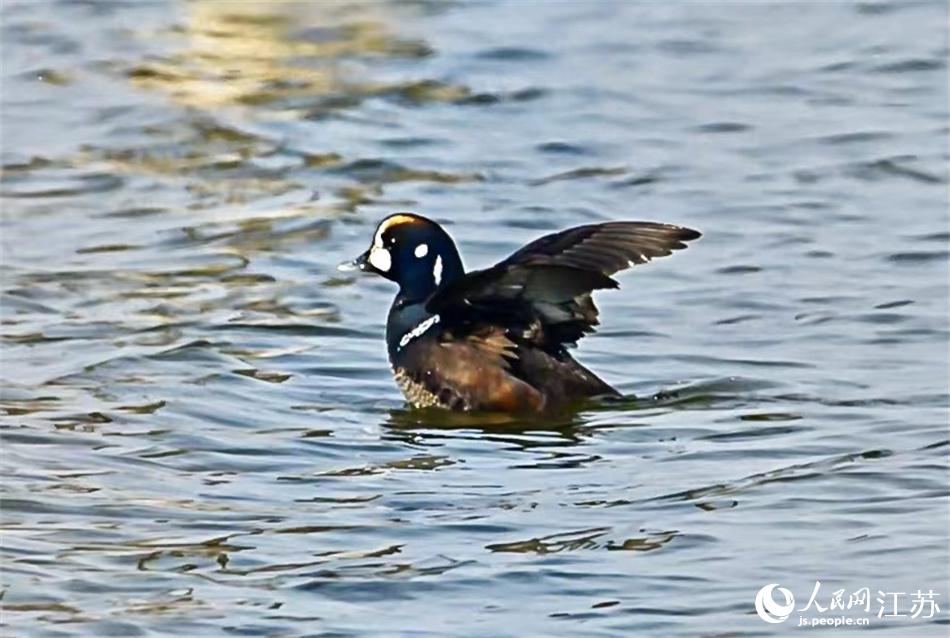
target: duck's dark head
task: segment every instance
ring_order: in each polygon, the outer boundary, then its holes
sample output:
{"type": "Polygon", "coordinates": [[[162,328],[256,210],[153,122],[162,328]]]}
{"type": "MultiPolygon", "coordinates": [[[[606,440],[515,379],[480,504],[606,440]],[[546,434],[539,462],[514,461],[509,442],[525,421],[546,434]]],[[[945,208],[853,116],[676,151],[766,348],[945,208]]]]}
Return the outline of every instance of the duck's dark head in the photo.
{"type": "Polygon", "coordinates": [[[452,239],[437,223],[424,217],[409,213],[397,213],[389,216],[381,221],[376,230],[370,248],[351,263],[362,271],[374,272],[400,285],[400,297],[408,301],[424,300],[439,287],[464,275],[464,269],[458,252],[452,239]]]}

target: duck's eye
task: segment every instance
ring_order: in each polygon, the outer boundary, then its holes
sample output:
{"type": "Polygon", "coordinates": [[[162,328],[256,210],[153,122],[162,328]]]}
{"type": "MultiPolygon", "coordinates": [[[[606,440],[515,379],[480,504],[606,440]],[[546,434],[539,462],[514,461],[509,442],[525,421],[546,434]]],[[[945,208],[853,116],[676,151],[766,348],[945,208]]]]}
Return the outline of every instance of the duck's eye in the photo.
{"type": "Polygon", "coordinates": [[[390,271],[392,259],[390,253],[386,248],[372,247],[368,260],[373,267],[382,272],[386,272],[390,271]]]}
{"type": "Polygon", "coordinates": [[[428,246],[426,243],[422,243],[417,245],[414,251],[414,255],[418,258],[424,258],[428,253],[428,246]]]}

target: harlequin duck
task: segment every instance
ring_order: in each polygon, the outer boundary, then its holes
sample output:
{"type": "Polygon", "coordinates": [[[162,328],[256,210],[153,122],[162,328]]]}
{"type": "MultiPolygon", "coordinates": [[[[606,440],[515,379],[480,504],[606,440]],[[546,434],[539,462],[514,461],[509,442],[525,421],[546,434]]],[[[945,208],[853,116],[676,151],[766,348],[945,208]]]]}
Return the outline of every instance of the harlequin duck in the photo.
{"type": "Polygon", "coordinates": [[[386,329],[388,353],[394,376],[406,399],[415,407],[437,407],[468,411],[535,412],[556,410],[590,397],[620,396],[618,392],[576,361],[567,350],[598,324],[598,311],[590,296],[594,290],[620,287],[611,274],[686,247],[685,242],[699,238],[701,233],[688,228],[652,222],[612,222],[579,226],[541,237],[490,268],[466,273],[453,240],[438,223],[416,214],[398,213],[385,218],[377,227],[371,247],[347,266],[380,275],[398,284],[400,289],[389,311],[386,329]]]}

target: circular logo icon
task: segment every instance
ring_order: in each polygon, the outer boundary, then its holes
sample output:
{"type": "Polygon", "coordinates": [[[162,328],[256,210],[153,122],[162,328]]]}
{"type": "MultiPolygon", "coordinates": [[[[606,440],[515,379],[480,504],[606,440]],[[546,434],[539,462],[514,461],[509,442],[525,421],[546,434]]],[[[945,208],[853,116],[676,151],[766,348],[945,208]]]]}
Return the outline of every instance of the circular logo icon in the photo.
{"type": "Polygon", "coordinates": [[[773,583],[762,587],[757,593],[755,597],[755,608],[758,615],[765,622],[776,624],[785,621],[792,612],[794,608],[794,596],[790,590],[773,583]],[[777,603],[773,598],[773,592],[776,588],[785,598],[784,604],[777,603]]]}

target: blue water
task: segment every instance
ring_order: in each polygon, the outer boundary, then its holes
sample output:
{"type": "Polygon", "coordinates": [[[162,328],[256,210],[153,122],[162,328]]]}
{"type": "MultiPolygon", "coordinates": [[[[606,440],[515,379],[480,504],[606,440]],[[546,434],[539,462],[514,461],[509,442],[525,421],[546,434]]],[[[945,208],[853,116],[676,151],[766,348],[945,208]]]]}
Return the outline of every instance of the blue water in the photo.
{"type": "Polygon", "coordinates": [[[950,609],[948,465],[948,161],[947,5],[939,2],[649,3],[619,2],[136,2],[12,0],[2,6],[1,339],[2,629],[3,636],[535,636],[648,636],[833,635],[946,636],[950,609]],[[334,265],[364,250],[380,217],[409,209],[440,220],[458,241],[468,268],[488,266],[542,233],[598,220],[643,219],[688,225],[705,234],[687,250],[621,275],[622,290],[598,295],[604,325],[578,350],[577,357],[625,393],[645,398],[538,420],[414,413],[406,408],[388,372],[382,328],[394,290],[386,281],[339,274],[334,265]],[[870,619],[870,627],[798,629],[798,617],[832,617],[832,612],[795,612],[782,624],[765,624],[754,611],[755,592],[770,582],[788,588],[804,608],[817,580],[823,607],[837,589],[906,592],[900,611],[911,613],[911,592],[933,590],[942,609],[928,620],[844,609],[833,615],[870,619]]]}

